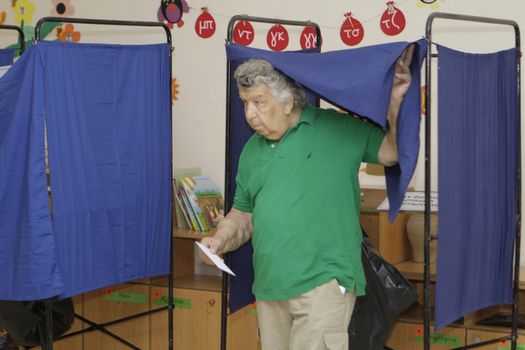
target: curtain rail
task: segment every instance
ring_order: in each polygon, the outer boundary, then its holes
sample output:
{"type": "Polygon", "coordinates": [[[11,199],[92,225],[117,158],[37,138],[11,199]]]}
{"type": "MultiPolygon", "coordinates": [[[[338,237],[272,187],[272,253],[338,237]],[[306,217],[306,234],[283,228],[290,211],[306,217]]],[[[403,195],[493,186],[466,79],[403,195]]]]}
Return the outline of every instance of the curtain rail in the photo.
{"type": "Polygon", "coordinates": [[[19,42],[20,47],[19,48],[19,52],[21,56],[25,50],[25,36],[23,31],[20,27],[13,25],[6,25],[0,24],[0,30],[13,30],[18,32],[19,42]]]}

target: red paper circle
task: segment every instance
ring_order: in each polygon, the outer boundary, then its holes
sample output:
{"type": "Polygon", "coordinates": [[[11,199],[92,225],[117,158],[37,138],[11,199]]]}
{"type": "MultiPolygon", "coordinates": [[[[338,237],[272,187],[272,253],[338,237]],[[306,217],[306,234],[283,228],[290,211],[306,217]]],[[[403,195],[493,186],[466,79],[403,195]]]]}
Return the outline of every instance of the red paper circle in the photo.
{"type": "Polygon", "coordinates": [[[275,51],[280,51],[284,50],[287,46],[289,42],[289,37],[286,28],[281,25],[277,24],[270,28],[267,34],[267,44],[269,48],[275,51]]]}
{"type": "Polygon", "coordinates": [[[216,27],[215,21],[212,15],[207,11],[203,11],[196,20],[195,25],[195,31],[199,37],[204,38],[209,38],[215,33],[216,27]]]}
{"type": "Polygon", "coordinates": [[[402,32],[405,28],[406,22],[404,15],[401,11],[392,5],[389,5],[387,9],[383,14],[381,18],[380,25],[381,29],[385,34],[390,35],[396,35],[402,32]]]}
{"type": "Polygon", "coordinates": [[[317,32],[315,28],[310,26],[309,27],[305,27],[301,34],[300,39],[300,44],[303,50],[304,49],[308,49],[316,47],[318,38],[317,37],[317,32]]]}
{"type": "Polygon", "coordinates": [[[235,24],[233,31],[233,41],[240,45],[247,46],[253,42],[254,36],[254,29],[249,21],[240,21],[235,24]]]}
{"type": "Polygon", "coordinates": [[[359,44],[362,40],[364,36],[364,29],[360,21],[352,17],[348,17],[343,23],[340,29],[340,35],[341,39],[345,44],[349,46],[353,46],[359,44]]]}

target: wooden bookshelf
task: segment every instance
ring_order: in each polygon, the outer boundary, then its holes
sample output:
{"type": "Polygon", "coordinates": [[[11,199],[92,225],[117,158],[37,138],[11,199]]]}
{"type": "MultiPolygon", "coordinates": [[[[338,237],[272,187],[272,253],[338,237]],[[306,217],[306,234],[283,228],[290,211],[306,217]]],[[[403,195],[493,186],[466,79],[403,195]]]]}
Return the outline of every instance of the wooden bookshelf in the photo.
{"type": "MultiPolygon", "coordinates": [[[[205,237],[212,236],[217,230],[212,230],[203,232],[192,230],[182,230],[174,228],[173,233],[173,249],[174,283],[174,287],[178,288],[213,291],[221,291],[221,277],[197,274],[195,272],[195,261],[200,258],[195,252],[195,242],[205,237]]],[[[167,286],[167,280],[161,278],[159,281],[155,281],[155,284],[161,286],[167,286]]]]}
{"type": "Polygon", "coordinates": [[[191,275],[185,276],[174,279],[174,286],[177,288],[191,289],[212,291],[221,292],[222,290],[222,277],[218,276],[213,276],[193,274],[191,275]]]}
{"type": "Polygon", "coordinates": [[[180,238],[184,238],[188,239],[199,240],[205,237],[212,236],[215,234],[216,230],[205,231],[185,230],[181,230],[174,227],[173,232],[173,237],[180,238]]]}
{"type": "Polygon", "coordinates": [[[361,191],[361,199],[360,208],[362,213],[377,213],[377,207],[385,200],[386,196],[386,190],[382,189],[370,189],[362,188],[361,191]]]}
{"type": "MultiPolygon", "coordinates": [[[[375,203],[367,208],[367,212],[360,214],[371,222],[378,221],[378,248],[381,255],[398,269],[406,278],[412,282],[419,294],[419,301],[409,309],[400,315],[397,323],[386,345],[395,349],[414,350],[421,349],[421,340],[423,328],[424,312],[423,308],[424,270],[424,263],[414,261],[410,244],[407,238],[406,227],[409,212],[401,212],[393,223],[388,221],[387,212],[376,211],[377,219],[373,218],[373,207],[375,203]]],[[[493,339],[497,336],[508,336],[511,328],[502,326],[480,324],[482,320],[497,314],[511,313],[510,305],[499,305],[486,308],[468,314],[438,333],[444,336],[443,341],[465,341],[470,344],[485,340],[493,339]]],[[[430,263],[430,299],[431,325],[433,325],[436,272],[436,263],[430,263]]],[[[525,297],[525,268],[521,268],[519,275],[520,301],[525,297]]],[[[370,202],[375,202],[372,197],[379,198],[380,192],[373,191],[363,194],[369,196],[370,202]]],[[[525,306],[520,305],[518,311],[521,315],[525,314],[525,306]]],[[[520,338],[525,335],[525,328],[518,328],[520,338]]]]}
{"type": "MultiPolygon", "coordinates": [[[[424,263],[416,262],[412,260],[408,260],[394,265],[407,279],[419,281],[424,281],[424,263]]],[[[521,266],[520,273],[519,286],[520,290],[525,290],[525,268],[521,266]]],[[[431,281],[435,283],[436,269],[436,263],[431,263],[430,269],[430,273],[431,281]]]]}
{"type": "MultiPolygon", "coordinates": [[[[420,281],[424,281],[424,263],[416,262],[412,260],[409,260],[395,265],[395,266],[407,279],[420,281]]],[[[436,267],[436,263],[431,263],[430,268],[430,275],[431,281],[435,281],[436,267]]]]}

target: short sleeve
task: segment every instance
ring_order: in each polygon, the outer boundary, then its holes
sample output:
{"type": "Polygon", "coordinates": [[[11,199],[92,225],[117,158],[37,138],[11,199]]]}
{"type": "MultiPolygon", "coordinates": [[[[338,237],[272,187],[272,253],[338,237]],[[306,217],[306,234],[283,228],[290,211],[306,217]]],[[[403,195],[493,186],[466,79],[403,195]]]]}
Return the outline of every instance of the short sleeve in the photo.
{"type": "Polygon", "coordinates": [[[379,164],[378,153],[382,143],[385,133],[383,129],[374,123],[367,120],[350,115],[346,118],[348,130],[352,137],[351,147],[358,147],[361,151],[361,162],[379,164]]]}
{"type": "Polygon", "coordinates": [[[370,122],[362,122],[367,125],[368,131],[368,135],[367,142],[365,150],[363,157],[363,162],[370,163],[379,164],[378,156],[379,150],[383,141],[385,134],[384,130],[378,126],[370,122]]]}
{"type": "Polygon", "coordinates": [[[246,187],[247,183],[248,175],[247,159],[243,156],[244,152],[241,152],[241,157],[240,155],[238,170],[236,178],[236,189],[233,204],[233,208],[245,212],[252,212],[252,202],[246,187]]]}

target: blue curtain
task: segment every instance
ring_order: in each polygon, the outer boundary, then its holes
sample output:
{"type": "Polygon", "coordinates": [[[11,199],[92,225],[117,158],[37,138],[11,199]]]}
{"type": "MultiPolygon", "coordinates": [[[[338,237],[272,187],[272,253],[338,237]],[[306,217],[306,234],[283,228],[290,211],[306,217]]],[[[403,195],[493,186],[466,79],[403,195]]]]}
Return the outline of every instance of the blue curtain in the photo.
{"type": "MultiPolygon", "coordinates": [[[[393,78],[394,66],[396,60],[409,43],[400,42],[353,49],[321,53],[315,52],[277,52],[251,48],[233,44],[226,46],[227,58],[231,65],[231,75],[239,64],[250,58],[262,58],[268,60],[277,68],[303,85],[307,90],[311,99],[321,98],[339,107],[370,119],[382,127],[387,127],[386,118],[393,78]]],[[[394,220],[402,203],[406,189],[412,177],[417,161],[419,146],[420,108],[420,68],[426,53],[426,41],[421,40],[416,43],[416,48],[411,68],[413,80],[401,109],[398,121],[398,143],[399,165],[387,168],[387,187],[390,204],[389,220],[394,220]]],[[[230,308],[232,312],[252,302],[251,286],[253,282],[252,249],[249,243],[230,255],[231,259],[230,264],[238,276],[231,279],[230,296],[230,308]]],[[[229,132],[231,140],[227,146],[231,148],[230,187],[226,190],[231,203],[235,189],[235,181],[238,157],[251,132],[245,121],[243,108],[232,75],[231,78],[231,126],[229,132]]]]}
{"type": "Polygon", "coordinates": [[[169,273],[171,222],[171,134],[169,83],[170,85],[168,46],[164,44],[133,46],[39,42],[38,47],[45,64],[46,117],[49,147],[54,227],[57,244],[57,258],[65,286],[64,297],[110,285],[145,277],[169,273]]]}
{"type": "Polygon", "coordinates": [[[488,54],[473,54],[458,52],[439,45],[438,104],[438,136],[439,150],[438,169],[439,200],[437,277],[436,286],[436,328],[441,328],[470,312],[493,305],[512,303],[513,252],[517,213],[517,180],[519,149],[519,121],[516,62],[519,53],[514,49],[488,54]]]}
{"type": "Polygon", "coordinates": [[[59,295],[65,297],[106,286],[155,275],[167,274],[169,270],[171,227],[171,142],[169,54],[167,45],[151,45],[133,46],[68,44],[49,42],[41,42],[30,48],[0,79],[0,267],[0,300],[35,300],[59,295]],[[44,118],[47,128],[53,209],[53,227],[50,218],[44,156],[44,118]]]}
{"type": "MultiPolygon", "coordinates": [[[[281,52],[269,51],[232,44],[226,47],[228,61],[240,61],[252,58],[261,58],[269,61],[278,69],[327,101],[339,107],[371,120],[386,129],[387,123],[386,119],[393,79],[393,74],[396,60],[410,43],[404,42],[397,42],[359,48],[319,53],[281,52]]],[[[420,71],[427,47],[426,40],[420,40],[414,43],[416,47],[411,67],[413,80],[400,111],[398,122],[398,143],[399,165],[386,169],[387,179],[387,191],[390,205],[389,220],[394,220],[403,201],[406,190],[414,172],[417,161],[419,146],[420,108],[420,71]]]]}
{"type": "Polygon", "coordinates": [[[12,49],[0,49],[0,66],[6,66],[11,65],[13,64],[14,50],[12,49]]]}
{"type": "Polygon", "coordinates": [[[35,48],[31,47],[0,79],[0,268],[0,300],[27,300],[48,298],[57,295],[63,291],[63,286],[57,266],[55,241],[49,213],[44,154],[44,144],[43,81],[39,71],[43,64],[35,53],[35,48]]]}

